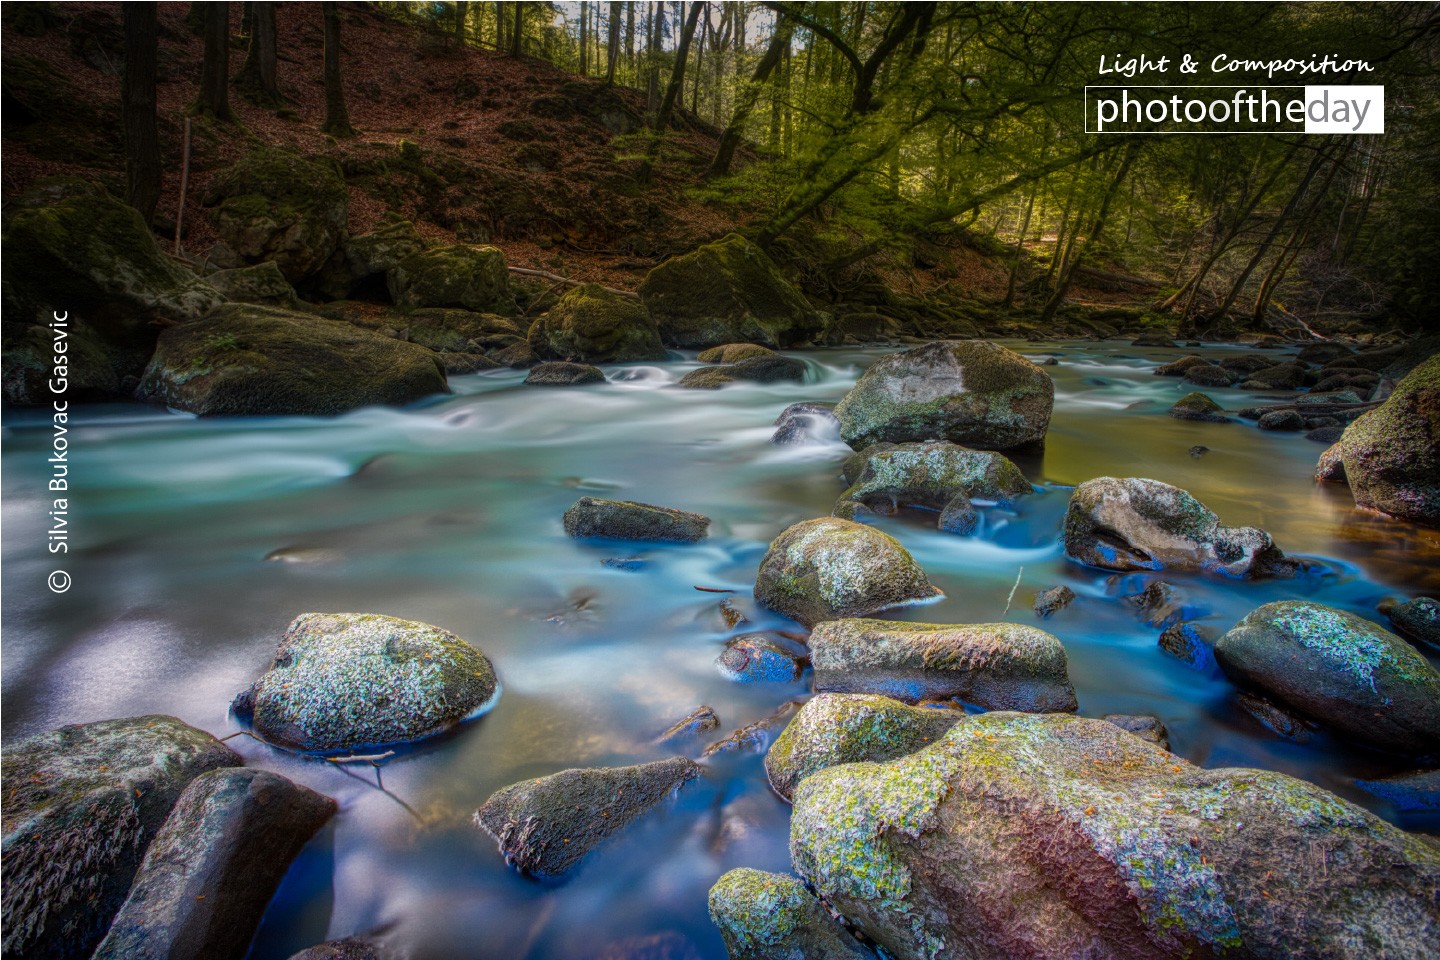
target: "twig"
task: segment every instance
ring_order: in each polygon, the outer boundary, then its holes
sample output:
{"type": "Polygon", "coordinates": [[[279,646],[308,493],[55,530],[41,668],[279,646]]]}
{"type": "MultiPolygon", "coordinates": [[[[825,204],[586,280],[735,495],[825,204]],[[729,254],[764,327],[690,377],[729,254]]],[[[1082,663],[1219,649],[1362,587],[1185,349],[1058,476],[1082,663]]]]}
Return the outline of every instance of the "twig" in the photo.
{"type": "Polygon", "coordinates": [[[720,593],[735,593],[735,589],[721,588],[716,588],[696,585],[692,588],[700,592],[720,593]]]}
{"type": "Polygon", "coordinates": [[[1023,564],[1017,572],[1017,577],[1007,599],[1004,610],[1002,612],[1002,619],[1007,615],[1023,574],[1023,564]]]}
{"type": "MultiPolygon", "coordinates": [[[[534,276],[571,286],[579,286],[589,282],[567,278],[550,272],[533,268],[526,268],[514,266],[509,266],[508,271],[527,276],[534,276]]],[[[621,290],[601,285],[602,289],[612,294],[632,299],[639,299],[639,295],[634,292],[621,290]]]]}

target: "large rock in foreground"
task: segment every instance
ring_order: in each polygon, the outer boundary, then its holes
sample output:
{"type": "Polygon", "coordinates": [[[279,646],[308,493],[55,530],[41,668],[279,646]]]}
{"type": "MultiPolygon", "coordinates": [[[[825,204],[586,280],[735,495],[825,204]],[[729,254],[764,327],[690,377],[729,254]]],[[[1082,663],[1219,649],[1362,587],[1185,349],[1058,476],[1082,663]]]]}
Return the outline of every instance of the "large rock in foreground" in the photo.
{"type": "Polygon", "coordinates": [[[140,398],[203,415],[329,415],[372,404],[404,404],[433,393],[448,392],[444,370],[431,350],[389,338],[346,323],[281,309],[229,303],[201,319],[166,329],[137,391],[140,398]]]}
{"type": "Polygon", "coordinates": [[[1053,407],[1054,384],[1041,368],[1015,352],[986,341],[948,341],[933,343],[884,357],[871,366],[835,409],[843,440],[858,450],[883,440],[897,443],[942,439],[975,448],[1001,450],[1043,441],[1053,407]]]}
{"type": "Polygon", "coordinates": [[[703,515],[672,508],[630,501],[619,501],[587,496],[581,498],[564,513],[563,522],[566,534],[574,538],[601,537],[626,540],[648,540],[689,543],[697,542],[707,536],[710,519],[703,515]]]}
{"type": "Polygon", "coordinates": [[[1440,527],[1440,353],[1417,366],[1398,384],[1393,394],[1379,407],[1358,418],[1346,430],[1340,442],[1345,474],[1357,506],[1373,509],[1426,526],[1440,527]]]}
{"type": "Polygon", "coordinates": [[[1090,566],[1119,571],[1173,569],[1201,571],[1242,578],[1293,575],[1295,566],[1274,544],[1268,533],[1253,527],[1232,528],[1220,524],[1218,516],[1182,489],[1152,479],[1100,477],[1081,484],[1071,495],[1063,535],[1065,553],[1072,559],[1090,566]]]}
{"type": "Polygon", "coordinates": [[[797,789],[790,836],[793,866],[819,896],[899,960],[978,958],[989,960],[1072,960],[1077,957],[1165,960],[1208,956],[1420,960],[1434,955],[1440,849],[1317,787],[1278,773],[1244,769],[1203,770],[1103,721],[1064,716],[991,713],[958,723],[935,745],[889,764],[845,764],[812,774],[797,789]]]}
{"type": "Polygon", "coordinates": [[[684,348],[702,348],[744,341],[781,348],[808,341],[821,331],[822,320],[796,288],[785,280],[765,252],[738,235],[734,234],[667,261],[652,269],[639,289],[642,300],[654,318],[665,341],[684,348]]]}
{"type": "Polygon", "coordinates": [[[438,627],[381,615],[346,613],[334,614],[306,613],[292,621],[267,672],[236,698],[232,708],[238,716],[251,722],[257,734],[276,745],[311,752],[338,752],[418,740],[442,732],[491,708],[499,695],[499,685],[489,660],[466,641],[438,627]]]}
{"type": "Polygon", "coordinates": [[[860,619],[838,619],[817,625],[809,640],[816,692],[875,693],[907,701],[955,699],[991,710],[1021,710],[1034,712],[1073,711],[1076,707],[1075,691],[1069,679],[1066,652],[1058,639],[1045,631],[1019,624],[933,624],[860,619]]]}
{"type": "Polygon", "coordinates": [[[1269,697],[1290,710],[1335,729],[1348,737],[1384,749],[1414,754],[1440,754],[1440,674],[1406,641],[1375,624],[1347,612],[1306,601],[1279,601],[1255,609],[1215,643],[1216,660],[1232,679],[1269,697]]]}
{"type": "Polygon", "coordinates": [[[5,895],[3,899],[4,957],[32,960],[76,960],[89,957],[124,900],[145,851],[188,783],[205,772],[242,764],[243,758],[211,736],[170,716],[154,715],[62,727],[7,746],[3,755],[3,844],[5,895]]]}
{"type": "Polygon", "coordinates": [[[901,544],[888,535],[861,524],[834,518],[821,518],[794,524],[772,542],[759,568],[754,593],[759,604],[809,626],[826,620],[867,615],[895,606],[935,599],[940,593],[901,544]]]}
{"type": "Polygon", "coordinates": [[[398,306],[431,308],[448,307],[483,313],[512,311],[514,305],[510,294],[507,266],[502,252],[497,247],[456,244],[417,252],[401,260],[387,274],[387,284],[393,302],[398,306]]]}
{"type": "Polygon", "coordinates": [[[297,853],[337,809],[334,801],[273,773],[249,769],[211,771],[191,781],[149,848],[125,903],[94,956],[94,960],[171,960],[182,956],[209,960],[243,960],[266,907],[297,853]]]}
{"type": "Polygon", "coordinates": [[[724,874],[710,890],[708,898],[710,918],[721,932],[730,960],[868,960],[873,956],[830,915],[823,905],[795,877],[742,868],[724,874]]]}
{"type": "Polygon", "coordinates": [[[574,867],[589,851],[657,805],[701,772],[699,766],[688,758],[678,757],[628,767],[572,769],[508,786],[494,793],[474,815],[475,823],[496,839],[507,863],[528,874],[541,877],[555,877],[574,867]]]}
{"type": "Polygon", "coordinates": [[[567,291],[545,315],[537,319],[529,329],[528,341],[538,355],[588,363],[663,360],[669,355],[661,342],[655,322],[640,301],[610,292],[599,284],[582,284],[567,291]]]}

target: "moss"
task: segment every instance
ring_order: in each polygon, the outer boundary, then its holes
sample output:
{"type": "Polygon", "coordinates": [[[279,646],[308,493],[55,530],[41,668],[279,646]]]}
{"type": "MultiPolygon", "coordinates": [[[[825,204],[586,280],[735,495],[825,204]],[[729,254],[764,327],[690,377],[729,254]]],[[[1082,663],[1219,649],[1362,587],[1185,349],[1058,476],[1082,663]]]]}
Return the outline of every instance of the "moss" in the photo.
{"type": "Polygon", "coordinates": [[[388,284],[392,300],[400,307],[456,307],[479,312],[513,312],[514,304],[509,287],[508,274],[503,253],[496,247],[456,244],[415,253],[401,260],[389,273],[388,284]]]}
{"type": "Polygon", "coordinates": [[[531,327],[529,339],[532,347],[541,355],[595,362],[629,362],[665,359],[668,354],[662,344],[654,321],[640,302],[610,292],[597,284],[584,284],[568,290],[552,308],[531,327]]]}
{"type": "Polygon", "coordinates": [[[1340,440],[1344,469],[1357,506],[1379,510],[1426,526],[1440,528],[1440,353],[1417,365],[1398,385],[1390,397],[1379,407],[1354,420],[1340,440]]]}
{"type": "Polygon", "coordinates": [[[727,943],[733,942],[739,949],[749,951],[782,943],[802,927],[808,918],[806,909],[807,901],[813,899],[794,878],[743,868],[730,871],[718,880],[709,893],[710,914],[713,921],[725,931],[727,943]]]}
{"type": "Polygon", "coordinates": [[[733,343],[713,347],[700,351],[696,359],[702,363],[732,364],[747,359],[773,355],[774,351],[767,347],[756,344],[744,343],[733,343]]]}

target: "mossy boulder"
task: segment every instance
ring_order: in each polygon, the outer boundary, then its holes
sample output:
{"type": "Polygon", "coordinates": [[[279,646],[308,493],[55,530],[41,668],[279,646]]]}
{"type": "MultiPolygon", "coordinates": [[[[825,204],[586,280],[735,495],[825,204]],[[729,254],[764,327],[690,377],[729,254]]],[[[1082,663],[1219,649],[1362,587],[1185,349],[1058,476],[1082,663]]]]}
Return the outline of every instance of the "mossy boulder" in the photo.
{"type": "Polygon", "coordinates": [[[14,404],[49,404],[58,396],[52,391],[51,380],[64,380],[64,394],[69,399],[87,401],[115,399],[123,395],[122,380],[113,363],[109,345],[87,327],[75,327],[57,340],[58,328],[8,322],[3,324],[3,366],[1,376],[5,401],[14,404]],[[62,377],[56,378],[56,347],[63,348],[66,363],[62,365],[62,377]]]}
{"type": "Polygon", "coordinates": [[[843,519],[819,518],[791,525],[773,541],[761,562],[753,595],[761,605],[810,627],[825,620],[868,615],[892,607],[935,599],[941,594],[929,581],[924,572],[897,540],[878,530],[843,519]]]}
{"type": "Polygon", "coordinates": [[[1070,498],[1062,539],[1067,557],[1089,566],[1119,571],[1172,569],[1201,571],[1239,578],[1251,578],[1294,574],[1294,564],[1286,559],[1267,532],[1251,527],[1232,528],[1220,524],[1218,516],[1182,489],[1152,479],[1100,477],[1080,484],[1070,498]]]}
{"type": "Polygon", "coordinates": [[[259,736],[282,747],[317,753],[345,752],[424,739],[447,730],[492,708],[501,691],[491,663],[481,652],[449,631],[423,623],[374,614],[343,613],[335,614],[306,613],[292,621],[267,671],[235,700],[231,710],[250,723],[259,736]]]}
{"type": "Polygon", "coordinates": [[[1394,605],[1388,612],[1389,619],[1401,634],[1440,650],[1440,601],[1429,597],[1418,597],[1394,605]]]}
{"type": "Polygon", "coordinates": [[[545,315],[537,319],[529,330],[528,341],[538,355],[564,360],[619,363],[667,359],[668,354],[661,342],[655,323],[639,300],[618,295],[597,284],[575,286],[567,291],[545,315]]]}
{"type": "Polygon", "coordinates": [[[1206,363],[1193,365],[1186,368],[1183,375],[1186,382],[1205,387],[1228,387],[1235,383],[1238,378],[1237,374],[1226,368],[1221,366],[1206,363]]]}
{"type": "Polygon", "coordinates": [[[524,380],[525,384],[547,386],[573,386],[606,382],[606,375],[597,367],[587,364],[555,361],[539,363],[532,368],[524,380]]]}
{"type": "Polygon", "coordinates": [[[708,900],[710,917],[720,932],[731,960],[867,960],[873,956],[831,916],[822,903],[794,877],[741,868],[724,873],[710,890],[708,900]]]}
{"type": "Polygon", "coordinates": [[[573,868],[596,846],[655,807],[700,773],[699,765],[686,757],[676,757],[634,766],[571,769],[543,777],[517,783],[495,792],[474,815],[474,822],[496,840],[507,864],[513,865],[523,873],[539,877],[556,877],[573,868]]]}
{"type": "Polygon", "coordinates": [[[1258,420],[1257,425],[1262,431],[1295,432],[1306,429],[1306,421],[1299,412],[1292,410],[1279,410],[1263,413],[1258,420]]]}
{"type": "Polygon", "coordinates": [[[400,323],[404,339],[440,353],[464,353],[491,350],[502,350],[515,345],[529,349],[524,339],[524,331],[514,320],[491,313],[480,313],[458,309],[428,308],[411,311],[400,323]]]}
{"type": "Polygon", "coordinates": [[[820,693],[806,703],[786,727],[765,755],[765,769],[772,788],[785,800],[791,800],[798,784],[816,771],[844,763],[889,761],[915,752],[937,741],[953,725],[965,719],[965,713],[954,709],[912,706],[888,697],[864,694],[820,693]]]}
{"type": "Polygon", "coordinates": [[[271,772],[237,768],[207,772],[190,782],[146,852],[129,895],[95,954],[93,960],[162,960],[182,956],[243,960],[266,908],[295,856],[336,811],[336,802],[271,772]]]}
{"type": "Polygon", "coordinates": [[[165,329],[137,392],[138,397],[202,415],[335,414],[369,404],[404,404],[433,393],[448,392],[444,371],[430,350],[373,333],[348,323],[270,307],[228,303],[200,320],[165,329]]]}
{"type": "Polygon", "coordinates": [[[1393,394],[1377,408],[1358,418],[1347,428],[1340,441],[1345,471],[1356,505],[1426,526],[1440,528],[1440,353],[1416,366],[1397,386],[1393,394]]]}
{"type": "Polygon", "coordinates": [[[766,384],[787,381],[799,382],[804,380],[808,365],[802,360],[782,356],[773,352],[768,355],[751,357],[731,364],[703,367],[688,372],[677,382],[677,386],[688,389],[717,389],[736,382],[750,382],[766,384]]]}
{"type": "Polygon", "coordinates": [[[703,515],[676,509],[631,501],[619,501],[586,496],[579,499],[565,514],[563,520],[566,534],[574,538],[601,537],[625,540],[652,540],[691,543],[699,541],[707,535],[710,519],[703,515]]]}
{"type": "Polygon", "coordinates": [[[774,444],[787,445],[820,442],[826,438],[837,439],[839,426],[833,412],[835,403],[803,401],[788,405],[773,423],[776,429],[770,440],[774,444]]]}
{"type": "Polygon", "coordinates": [[[297,304],[296,291],[286,279],[277,264],[272,261],[267,261],[255,265],[218,271],[208,276],[205,280],[228,300],[234,302],[288,307],[297,304]]]}
{"type": "Polygon", "coordinates": [[[1010,507],[1016,499],[1032,492],[1031,485],[1014,463],[1000,453],[972,450],[947,441],[933,441],[921,443],[879,444],[862,451],[846,462],[846,470],[854,473],[852,483],[836,503],[835,515],[849,519],[864,511],[888,516],[902,507],[917,507],[940,511],[941,528],[957,532],[971,532],[955,523],[957,513],[972,517],[971,500],[981,500],[1010,507]]]}
{"type": "Polygon", "coordinates": [[[1067,658],[1060,640],[1045,631],[1019,624],[935,624],[863,619],[837,619],[816,625],[809,642],[817,692],[874,693],[910,702],[925,700],[956,700],[989,709],[1040,712],[1072,711],[1077,708],[1074,689],[1068,676],[1067,658]]]}
{"type": "Polygon", "coordinates": [[[998,450],[1042,442],[1053,407],[1054,384],[1041,368],[1015,352],[984,340],[935,342],[884,357],[871,366],[835,409],[843,440],[857,450],[881,441],[897,442],[947,440],[970,447],[998,450]]]}
{"type": "Polygon", "coordinates": [[[1346,737],[1382,749],[1411,754],[1440,754],[1440,674],[1409,643],[1374,623],[1339,609],[1304,601],[1279,601],[1256,608],[1214,644],[1217,662],[1230,678],[1300,715],[1331,727],[1346,737]]]}
{"type": "Polygon", "coordinates": [[[351,291],[362,290],[371,285],[381,286],[391,270],[406,258],[427,249],[429,244],[410,221],[400,220],[383,224],[368,233],[346,239],[341,248],[348,287],[351,291]]]}
{"type": "Polygon", "coordinates": [[[820,332],[823,320],[762,250],[735,233],[669,260],[652,269],[639,289],[642,300],[657,324],[663,341],[685,348],[702,348],[739,342],[747,342],[782,348],[808,341],[820,332]]]}
{"type": "Polygon", "coordinates": [[[1183,377],[1190,368],[1195,367],[1210,365],[1210,361],[1198,355],[1188,355],[1177,360],[1161,365],[1154,370],[1155,375],[1164,376],[1183,377]]]}
{"type": "Polygon", "coordinates": [[[757,344],[745,343],[731,343],[712,347],[698,352],[697,361],[707,364],[731,364],[753,358],[773,355],[774,351],[768,347],[757,344]]]}
{"type": "Polygon", "coordinates": [[[1317,787],[1279,773],[1241,769],[1203,770],[1102,720],[996,712],[968,718],[927,749],[888,763],[851,763],[819,771],[799,783],[791,823],[791,863],[818,896],[898,960],[977,956],[993,960],[1069,960],[1083,956],[1177,960],[1199,956],[1369,958],[1380,956],[1416,960],[1433,955],[1440,849],[1317,787]]]}
{"type": "Polygon", "coordinates": [[[207,206],[215,207],[213,218],[218,234],[236,254],[250,263],[273,261],[288,281],[293,284],[316,274],[339,248],[348,226],[348,192],[338,165],[331,160],[265,147],[254,150],[217,175],[203,198],[207,206]]]}
{"type": "Polygon", "coordinates": [[[1222,407],[1205,394],[1195,391],[1187,394],[1170,407],[1169,416],[1178,419],[1223,423],[1231,422],[1229,417],[1225,416],[1222,407]]]}
{"type": "Polygon", "coordinates": [[[394,303],[403,307],[454,307],[476,312],[512,312],[515,306],[510,292],[507,266],[502,252],[496,247],[455,244],[417,252],[399,261],[387,274],[388,289],[394,303]]]}
{"type": "Polygon", "coordinates": [[[90,956],[125,899],[143,854],[188,783],[207,771],[243,764],[243,758],[213,737],[170,716],[154,715],[62,727],[6,746],[3,755],[3,851],[6,889],[3,901],[4,956],[40,960],[79,960],[90,956]]]}

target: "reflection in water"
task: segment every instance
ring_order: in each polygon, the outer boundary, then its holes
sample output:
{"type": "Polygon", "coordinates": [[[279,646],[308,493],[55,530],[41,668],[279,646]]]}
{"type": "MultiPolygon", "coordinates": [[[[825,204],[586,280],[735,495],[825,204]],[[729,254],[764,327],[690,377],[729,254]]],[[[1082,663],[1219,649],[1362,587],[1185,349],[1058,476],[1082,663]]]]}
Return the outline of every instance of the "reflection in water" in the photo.
{"type": "MultiPolygon", "coordinates": [[[[731,866],[787,870],[788,809],[766,787],[758,753],[720,754],[675,803],[602,848],[566,883],[542,886],[513,876],[468,816],[498,786],[578,765],[636,763],[665,756],[654,736],[704,702],[721,716],[722,728],[674,748],[692,751],[806,693],[807,683],[741,685],[724,680],[712,663],[730,632],[794,627],[752,603],[753,576],[769,540],[791,523],[828,513],[840,491],[841,444],[769,445],[775,415],[795,400],[838,401],[878,350],[808,353],[808,382],[683,392],[671,385],[692,363],[611,368],[608,385],[570,390],[527,389],[513,370],[456,379],[456,394],[403,410],[370,409],[339,418],[202,420],[128,408],[90,408],[73,431],[75,552],[64,559],[75,585],[63,598],[46,591],[44,420],[12,411],[6,425],[4,475],[4,734],[7,741],[54,725],[150,712],[169,712],[220,736],[235,731],[227,703],[262,669],[289,620],[303,611],[368,611],[432,622],[471,640],[493,659],[506,691],[494,712],[460,732],[408,751],[384,768],[384,785],[418,813],[333,766],[281,754],[243,738],[232,742],[249,760],[337,797],[343,811],[300,859],[268,915],[253,957],[279,959],[322,938],[385,929],[417,957],[591,958],[618,941],[689,942],[705,958],[725,956],[705,913],[705,891],[731,866]],[[693,509],[713,517],[710,539],[696,546],[570,542],[560,529],[563,510],[585,492],[693,509]],[[748,623],[728,629],[716,595],[694,587],[724,588],[748,623]]],[[[1382,597],[1440,591],[1440,535],[1355,510],[1345,490],[1311,482],[1319,444],[1238,424],[1173,421],[1164,412],[1188,387],[1149,371],[1170,353],[1115,344],[1019,345],[1024,353],[1056,357],[1057,409],[1044,451],[1014,457],[1040,491],[1013,512],[987,511],[978,538],[940,533],[931,514],[905,513],[876,522],[905,543],[946,595],[938,604],[894,611],[899,620],[1037,623],[1028,606],[1035,592],[1063,582],[1079,599],[1043,626],[1064,640],[1083,714],[1154,713],[1168,724],[1175,751],[1202,765],[1257,765],[1306,777],[1394,819],[1388,806],[1352,788],[1351,779],[1398,771],[1396,765],[1321,737],[1301,746],[1277,739],[1232,707],[1233,687],[1167,657],[1119,596],[1145,585],[1065,562],[1057,538],[1070,486],[1097,475],[1148,476],[1187,488],[1231,524],[1265,527],[1285,551],[1322,561],[1301,580],[1255,584],[1170,575],[1217,630],[1268,600],[1303,596],[1372,616],[1382,597]]],[[[1253,403],[1243,390],[1212,390],[1230,408],[1253,403]]]]}

